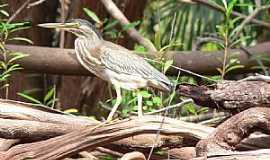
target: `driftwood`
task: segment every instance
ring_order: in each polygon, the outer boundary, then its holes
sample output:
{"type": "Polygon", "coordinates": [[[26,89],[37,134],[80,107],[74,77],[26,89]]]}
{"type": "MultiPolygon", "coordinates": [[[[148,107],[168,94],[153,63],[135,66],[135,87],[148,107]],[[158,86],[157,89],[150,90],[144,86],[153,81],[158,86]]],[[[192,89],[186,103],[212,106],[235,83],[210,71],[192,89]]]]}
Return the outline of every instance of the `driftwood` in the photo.
{"type": "MultiPolygon", "coordinates": [[[[71,137],[74,137],[73,133],[82,135],[82,130],[89,129],[90,131],[85,131],[86,134],[95,135],[100,135],[92,137],[94,144],[89,143],[90,146],[86,148],[91,150],[96,147],[96,143],[99,142],[100,146],[109,144],[104,142],[114,141],[113,146],[121,146],[134,147],[149,148],[153,145],[153,141],[157,140],[156,146],[156,147],[177,146],[181,146],[183,137],[186,137],[187,142],[196,141],[206,137],[213,129],[213,128],[175,120],[165,117],[165,123],[162,127],[162,133],[171,135],[172,134],[175,136],[168,136],[162,135],[157,139],[155,134],[159,129],[163,118],[154,116],[147,116],[140,121],[136,120],[125,120],[97,129],[91,133],[92,128],[99,123],[82,118],[77,117],[53,110],[50,109],[43,106],[34,106],[29,104],[6,100],[0,100],[0,133],[1,137],[6,138],[19,139],[25,142],[33,142],[27,145],[18,145],[9,149],[7,152],[3,152],[3,156],[5,155],[8,159],[12,159],[13,153],[17,154],[19,150],[24,150],[28,148],[32,156],[33,151],[44,144],[48,148],[52,148],[48,145],[51,143],[56,143],[60,146],[65,146],[64,144],[60,145],[60,143],[53,141],[63,136],[57,136],[62,135],[67,136],[72,133],[71,137]],[[131,137],[129,136],[139,134],[142,133],[144,134],[138,137],[131,137]],[[125,137],[129,137],[131,138],[123,139],[125,137]],[[118,139],[122,139],[119,141],[115,141],[118,139]],[[145,134],[146,133],[154,133],[152,134],[145,134]],[[111,139],[110,137],[115,137],[111,139]],[[41,142],[36,142],[38,140],[41,142]]],[[[70,143],[67,141],[58,140],[63,142],[70,143]]],[[[42,153],[40,150],[36,153],[42,153]]],[[[44,148],[40,149],[44,152],[44,148]]],[[[19,155],[20,158],[23,155],[19,155]]]]}
{"type": "MultiPolygon", "coordinates": [[[[257,107],[255,108],[251,108],[240,113],[232,117],[217,127],[216,131],[210,134],[207,139],[202,140],[197,144],[196,148],[197,152],[196,151],[197,156],[203,156],[222,155],[229,152],[234,150],[236,145],[240,144],[241,141],[255,131],[259,131],[268,134],[270,133],[270,108],[262,107],[257,107]]],[[[270,157],[270,151],[266,156],[270,157]]]]}
{"type": "Polygon", "coordinates": [[[207,106],[212,108],[216,108],[228,110],[239,111],[252,107],[257,107],[255,106],[264,107],[270,107],[270,83],[263,81],[223,81],[214,86],[209,87],[203,86],[181,85],[178,86],[178,93],[181,95],[193,98],[196,103],[203,106],[207,106]]]}
{"type": "Polygon", "coordinates": [[[199,139],[207,136],[207,132],[211,130],[211,129],[207,131],[201,130],[199,125],[191,124],[183,122],[177,123],[172,119],[166,118],[163,126],[160,130],[160,124],[163,118],[159,117],[148,117],[148,116],[140,120],[126,120],[118,122],[93,130],[93,127],[87,127],[84,129],[79,130],[60,136],[43,141],[26,144],[16,145],[18,146],[13,147],[3,154],[4,159],[18,159],[18,157],[28,157],[42,159],[58,159],[63,158],[70,155],[82,150],[87,149],[89,150],[94,149],[98,146],[101,146],[109,142],[115,141],[124,138],[143,133],[156,133],[159,129],[162,134],[169,134],[180,135],[188,139],[199,139]]]}
{"type": "MultiPolygon", "coordinates": [[[[14,160],[26,158],[50,160],[65,158],[85,150],[90,151],[89,156],[97,157],[101,153],[109,154],[118,157],[124,157],[125,153],[137,149],[147,157],[152,146],[154,145],[167,153],[164,155],[152,155],[152,159],[162,159],[166,157],[188,159],[195,158],[195,154],[201,158],[216,159],[214,158],[229,159],[233,158],[240,159],[247,158],[251,159],[257,156],[264,158],[270,157],[270,152],[263,152],[264,150],[241,152],[232,152],[238,149],[251,149],[270,148],[264,141],[269,140],[269,136],[265,135],[260,137],[248,136],[255,131],[259,131],[269,135],[270,108],[264,107],[251,108],[233,116],[215,129],[214,128],[164,117],[156,116],[145,116],[141,119],[136,118],[126,119],[107,124],[100,125],[100,122],[91,120],[84,118],[71,115],[42,106],[35,106],[31,104],[7,100],[0,100],[0,137],[1,159],[6,160],[14,160]],[[194,146],[197,142],[196,148],[183,146],[194,146]],[[155,135],[160,132],[160,136],[155,135]],[[256,138],[260,139],[258,142],[256,138]]],[[[130,154],[142,158],[140,153],[130,154]]],[[[233,83],[229,82],[229,86],[233,83]]]]}

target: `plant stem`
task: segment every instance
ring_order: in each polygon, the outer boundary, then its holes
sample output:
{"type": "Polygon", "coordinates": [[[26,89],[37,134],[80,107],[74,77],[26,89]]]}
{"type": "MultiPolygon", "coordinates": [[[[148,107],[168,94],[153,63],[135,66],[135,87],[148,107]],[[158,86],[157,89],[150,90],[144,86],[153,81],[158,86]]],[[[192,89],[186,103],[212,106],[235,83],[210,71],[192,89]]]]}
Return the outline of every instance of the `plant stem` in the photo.
{"type": "MultiPolygon", "coordinates": [[[[9,89],[8,80],[6,80],[4,81],[5,95],[5,99],[8,99],[9,91],[9,89]]],[[[7,63],[7,51],[5,47],[3,47],[2,50],[3,56],[3,60],[6,65],[7,63]]],[[[5,46],[5,42],[2,41],[1,44],[3,46],[5,46]]],[[[7,71],[8,68],[7,65],[5,69],[4,67],[4,71],[7,71]]]]}
{"type": "Polygon", "coordinates": [[[224,38],[225,45],[224,50],[224,57],[223,62],[222,73],[221,77],[223,81],[224,79],[224,78],[226,71],[226,66],[228,54],[228,34],[226,34],[224,38]]]}

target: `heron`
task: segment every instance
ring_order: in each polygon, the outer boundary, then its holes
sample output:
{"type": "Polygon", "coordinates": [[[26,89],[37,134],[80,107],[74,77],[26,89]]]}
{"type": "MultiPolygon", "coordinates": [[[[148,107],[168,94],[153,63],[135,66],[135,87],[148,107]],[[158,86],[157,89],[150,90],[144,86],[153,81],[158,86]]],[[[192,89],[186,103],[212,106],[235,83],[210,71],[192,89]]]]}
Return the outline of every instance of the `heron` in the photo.
{"type": "MultiPolygon", "coordinates": [[[[101,34],[97,29],[94,24],[86,20],[80,19],[72,19],[64,23],[45,23],[37,25],[44,28],[57,28],[65,31],[70,32],[76,36],[74,44],[76,57],[78,61],[82,66],[93,74],[101,79],[113,84],[116,91],[116,101],[111,110],[107,118],[107,121],[112,121],[114,115],[118,107],[121,103],[122,98],[121,95],[121,88],[128,90],[134,90],[139,91],[140,88],[150,87],[155,88],[162,91],[170,91],[172,87],[172,84],[168,78],[162,73],[149,64],[144,58],[137,55],[134,52],[112,42],[104,40],[101,34]]],[[[138,116],[141,117],[143,116],[142,100],[142,95],[138,91],[138,116]]]]}

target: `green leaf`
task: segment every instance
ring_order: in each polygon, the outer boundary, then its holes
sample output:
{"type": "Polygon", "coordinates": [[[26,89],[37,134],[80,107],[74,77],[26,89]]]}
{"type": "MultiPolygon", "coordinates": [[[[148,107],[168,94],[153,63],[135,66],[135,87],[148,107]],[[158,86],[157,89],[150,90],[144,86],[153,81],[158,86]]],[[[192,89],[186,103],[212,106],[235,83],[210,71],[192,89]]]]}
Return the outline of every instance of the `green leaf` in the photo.
{"type": "Polygon", "coordinates": [[[146,103],[147,106],[153,106],[153,102],[149,100],[147,100],[146,103]]]}
{"type": "Polygon", "coordinates": [[[193,113],[191,114],[196,115],[197,114],[196,109],[194,106],[195,105],[190,104],[186,104],[188,105],[185,105],[185,107],[189,113],[193,113]]]}
{"type": "Polygon", "coordinates": [[[236,65],[229,67],[226,71],[226,73],[231,72],[229,71],[235,70],[240,68],[244,68],[246,66],[242,65],[236,65]]]}
{"type": "Polygon", "coordinates": [[[0,10],[0,13],[5,16],[8,17],[9,17],[9,13],[4,10],[0,10]]]}
{"type": "Polygon", "coordinates": [[[48,100],[52,98],[55,92],[55,88],[53,86],[47,93],[44,98],[44,102],[45,104],[48,100]]]}
{"type": "Polygon", "coordinates": [[[93,20],[98,23],[101,24],[102,24],[100,20],[96,14],[92,11],[87,8],[83,8],[84,11],[87,15],[88,16],[93,20]]]}
{"type": "Polygon", "coordinates": [[[147,91],[140,91],[139,94],[142,95],[143,98],[149,98],[153,95],[151,94],[147,91]]]}
{"type": "Polygon", "coordinates": [[[5,70],[3,74],[9,73],[17,70],[23,69],[22,66],[21,68],[19,64],[13,64],[15,65],[11,65],[11,66],[6,69],[8,70],[5,70]]]}
{"type": "Polygon", "coordinates": [[[230,15],[231,15],[233,8],[235,5],[237,1],[238,0],[230,0],[229,3],[227,10],[229,16],[230,15]]]}
{"type": "Polygon", "coordinates": [[[103,30],[105,30],[105,31],[112,28],[116,26],[119,22],[118,20],[114,20],[110,22],[105,26],[104,25],[103,30]]]}
{"type": "Polygon", "coordinates": [[[60,100],[57,98],[54,99],[52,99],[45,103],[47,104],[44,105],[50,106],[54,103],[60,100]]]}
{"type": "Polygon", "coordinates": [[[19,52],[13,52],[9,54],[11,55],[9,56],[13,56],[14,57],[9,60],[8,61],[8,65],[9,65],[13,62],[19,59],[21,59],[30,55],[19,52]]]}
{"type": "Polygon", "coordinates": [[[140,53],[145,54],[146,52],[146,48],[144,46],[140,45],[136,45],[134,50],[136,53],[140,53]]]}
{"type": "Polygon", "coordinates": [[[153,97],[152,99],[154,104],[158,105],[159,107],[161,104],[161,98],[159,97],[153,97]]]}
{"type": "Polygon", "coordinates": [[[166,72],[170,67],[173,63],[173,60],[167,60],[164,65],[163,72],[166,73],[166,72]]]}
{"type": "Polygon", "coordinates": [[[128,24],[123,25],[123,30],[126,30],[124,31],[131,29],[131,28],[135,28],[136,26],[140,24],[140,21],[136,21],[128,24]]]}
{"type": "Polygon", "coordinates": [[[0,65],[1,69],[6,70],[7,68],[7,66],[5,62],[1,61],[0,60],[0,65]]]}
{"type": "Polygon", "coordinates": [[[10,76],[10,74],[1,74],[0,79],[0,81],[6,81],[10,76]]]}
{"type": "Polygon", "coordinates": [[[30,96],[26,94],[18,92],[17,95],[21,96],[21,97],[26,99],[34,103],[38,104],[42,104],[43,103],[33,97],[30,96]]]}
{"type": "Polygon", "coordinates": [[[14,37],[7,40],[12,41],[23,41],[30,44],[33,44],[33,41],[29,40],[31,39],[20,37],[14,37]]]}
{"type": "Polygon", "coordinates": [[[5,4],[1,4],[0,7],[1,8],[8,6],[8,4],[6,2],[5,4]]]}
{"type": "Polygon", "coordinates": [[[227,8],[227,0],[222,0],[223,4],[225,9],[227,10],[228,6],[227,8]]]}
{"type": "Polygon", "coordinates": [[[217,70],[221,75],[223,71],[222,68],[217,68],[217,70]]]}

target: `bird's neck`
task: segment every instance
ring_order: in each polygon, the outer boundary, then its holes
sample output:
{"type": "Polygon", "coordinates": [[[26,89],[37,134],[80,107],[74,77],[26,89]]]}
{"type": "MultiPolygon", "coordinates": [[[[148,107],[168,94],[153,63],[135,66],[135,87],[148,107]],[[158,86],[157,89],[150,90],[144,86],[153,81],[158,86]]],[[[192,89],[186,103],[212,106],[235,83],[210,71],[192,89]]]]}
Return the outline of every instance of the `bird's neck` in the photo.
{"type": "Polygon", "coordinates": [[[102,39],[101,39],[97,36],[88,36],[86,37],[79,37],[75,40],[78,41],[80,41],[84,43],[84,45],[88,45],[86,47],[90,49],[100,45],[102,41],[102,39]]]}

